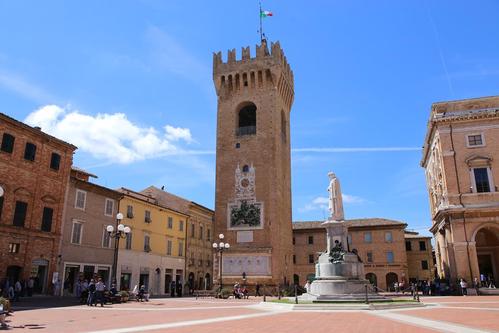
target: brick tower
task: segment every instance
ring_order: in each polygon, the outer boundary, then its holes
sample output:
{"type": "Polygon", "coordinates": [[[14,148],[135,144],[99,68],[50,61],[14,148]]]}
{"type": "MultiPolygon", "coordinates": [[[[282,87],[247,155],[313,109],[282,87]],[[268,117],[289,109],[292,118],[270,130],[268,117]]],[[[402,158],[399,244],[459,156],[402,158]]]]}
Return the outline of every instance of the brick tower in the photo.
{"type": "MultiPolygon", "coordinates": [[[[259,284],[274,285],[292,282],[293,268],[290,150],[290,112],[294,95],[294,85],[293,74],[279,43],[271,43],[270,51],[264,39],[260,46],[256,45],[256,56],[251,58],[250,47],[242,48],[241,60],[236,60],[235,49],[229,51],[227,62],[223,62],[221,52],[215,53],[213,60],[213,79],[218,98],[217,127],[215,228],[214,239],[218,241],[218,234],[223,233],[232,247],[223,254],[223,285],[239,282],[251,285],[259,284]],[[243,272],[246,278],[243,282],[243,272]]],[[[219,275],[219,261],[215,255],[214,266],[214,276],[217,281],[219,275]]]]}

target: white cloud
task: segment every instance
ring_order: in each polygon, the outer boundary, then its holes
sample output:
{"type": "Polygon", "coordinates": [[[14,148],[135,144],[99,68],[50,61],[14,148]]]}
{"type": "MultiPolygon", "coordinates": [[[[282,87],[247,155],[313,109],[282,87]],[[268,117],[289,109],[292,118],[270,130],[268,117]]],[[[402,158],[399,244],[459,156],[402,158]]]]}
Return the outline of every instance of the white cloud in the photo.
{"type": "MultiPolygon", "coordinates": [[[[311,202],[307,204],[299,210],[300,212],[319,211],[327,211],[329,207],[329,197],[323,197],[319,196],[319,197],[314,198],[311,202]]],[[[367,202],[367,200],[357,196],[342,193],[343,202],[346,204],[361,204],[367,202]]]]}
{"type": "Polygon", "coordinates": [[[352,195],[346,194],[342,194],[343,202],[349,204],[358,204],[365,203],[366,201],[366,200],[360,197],[352,195]]]}
{"type": "Polygon", "coordinates": [[[68,110],[55,105],[46,105],[28,115],[24,122],[32,126],[40,126],[43,131],[76,145],[79,149],[90,154],[94,157],[112,163],[120,163],[125,164],[144,159],[158,157],[164,154],[173,154],[183,151],[171,142],[182,140],[188,142],[193,141],[189,129],[170,127],[180,134],[175,136],[164,127],[164,134],[152,127],[142,127],[133,123],[122,113],[109,114],[105,113],[94,115],[84,114],[77,110],[68,110]]]}
{"type": "Polygon", "coordinates": [[[164,128],[166,132],[166,138],[172,141],[176,141],[183,140],[187,142],[191,142],[193,141],[190,130],[187,128],[174,127],[167,124],[164,128]]]}
{"type": "Polygon", "coordinates": [[[390,152],[411,151],[421,151],[422,148],[418,147],[348,147],[350,148],[332,147],[329,148],[325,147],[312,147],[310,148],[296,148],[292,149],[292,152],[297,153],[307,152],[314,153],[341,153],[364,152],[390,152]]]}

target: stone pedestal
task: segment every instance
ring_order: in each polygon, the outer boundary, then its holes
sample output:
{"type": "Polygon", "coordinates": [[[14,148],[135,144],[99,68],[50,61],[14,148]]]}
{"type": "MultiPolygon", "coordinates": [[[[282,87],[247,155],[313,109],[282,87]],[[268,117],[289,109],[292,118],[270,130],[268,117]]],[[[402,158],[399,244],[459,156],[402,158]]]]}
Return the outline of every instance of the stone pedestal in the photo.
{"type": "Polygon", "coordinates": [[[379,300],[385,298],[378,295],[372,290],[369,281],[364,278],[364,265],[356,254],[345,251],[347,244],[347,227],[343,221],[333,221],[329,220],[323,223],[327,230],[327,250],[319,256],[316,266],[316,279],[311,283],[307,293],[302,296],[302,299],[309,300],[316,302],[341,301],[366,301],[366,296],[371,300],[379,300]]]}

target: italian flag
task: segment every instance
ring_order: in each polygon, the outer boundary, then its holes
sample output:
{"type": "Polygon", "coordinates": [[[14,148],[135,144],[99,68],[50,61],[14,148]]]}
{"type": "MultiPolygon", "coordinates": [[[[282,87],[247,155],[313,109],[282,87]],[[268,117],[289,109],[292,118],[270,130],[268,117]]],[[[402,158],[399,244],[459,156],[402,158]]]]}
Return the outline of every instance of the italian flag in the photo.
{"type": "Polygon", "coordinates": [[[269,16],[273,16],[272,12],[270,11],[261,11],[260,14],[262,18],[265,18],[269,16]]]}

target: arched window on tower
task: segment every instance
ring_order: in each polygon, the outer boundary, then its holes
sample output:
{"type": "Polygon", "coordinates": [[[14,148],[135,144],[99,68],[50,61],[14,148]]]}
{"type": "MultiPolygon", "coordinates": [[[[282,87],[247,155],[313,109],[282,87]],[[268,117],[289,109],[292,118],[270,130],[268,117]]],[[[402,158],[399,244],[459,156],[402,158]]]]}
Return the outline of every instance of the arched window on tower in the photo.
{"type": "Polygon", "coordinates": [[[249,172],[249,168],[248,165],[244,165],[242,169],[242,170],[244,173],[249,172]]]}
{"type": "Polygon", "coordinates": [[[236,132],[236,136],[251,135],[256,134],[256,107],[252,102],[243,106],[238,112],[238,126],[236,132]]]}

